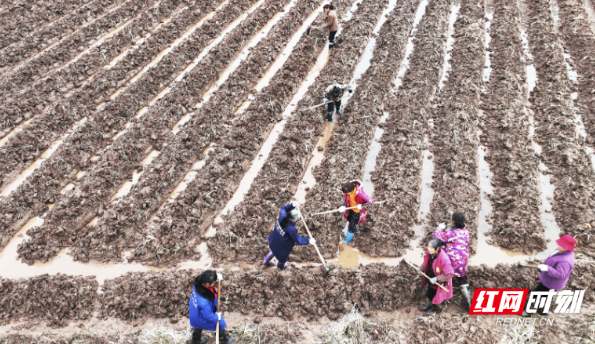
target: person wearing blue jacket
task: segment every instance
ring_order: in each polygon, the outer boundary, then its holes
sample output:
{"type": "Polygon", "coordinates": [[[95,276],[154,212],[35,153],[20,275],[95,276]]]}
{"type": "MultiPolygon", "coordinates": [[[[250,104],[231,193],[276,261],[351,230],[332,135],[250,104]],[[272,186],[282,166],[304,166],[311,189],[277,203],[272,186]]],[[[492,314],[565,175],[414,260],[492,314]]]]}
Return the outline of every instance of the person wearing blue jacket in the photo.
{"type": "Polygon", "coordinates": [[[292,250],[295,244],[304,245],[310,244],[314,245],[316,242],[314,238],[306,238],[299,235],[296,230],[295,225],[300,216],[297,207],[299,206],[298,202],[293,202],[282,207],[276,224],[273,231],[268,238],[269,246],[270,250],[263,261],[263,265],[269,265],[270,261],[274,256],[278,261],[277,266],[281,270],[285,269],[288,265],[287,261],[292,250]]]}
{"type": "Polygon", "coordinates": [[[220,343],[231,344],[235,343],[237,340],[233,338],[229,338],[225,329],[226,323],[221,314],[221,312],[217,312],[217,300],[218,296],[215,291],[215,284],[222,280],[222,275],[218,274],[211,270],[207,270],[197,277],[194,282],[192,294],[189,301],[189,311],[190,325],[194,330],[192,338],[192,344],[206,343],[206,338],[201,338],[202,330],[216,331],[216,325],[219,321],[220,343]]]}

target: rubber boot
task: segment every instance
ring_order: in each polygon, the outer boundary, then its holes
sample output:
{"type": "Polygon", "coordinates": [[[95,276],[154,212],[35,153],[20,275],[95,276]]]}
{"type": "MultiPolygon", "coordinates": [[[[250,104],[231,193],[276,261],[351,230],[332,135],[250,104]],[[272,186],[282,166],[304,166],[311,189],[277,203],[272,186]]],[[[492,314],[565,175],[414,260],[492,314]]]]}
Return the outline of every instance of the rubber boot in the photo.
{"type": "Polygon", "coordinates": [[[346,238],[344,242],[344,244],[349,244],[351,241],[354,235],[355,234],[348,231],[346,234],[346,238]]]}
{"type": "Polygon", "coordinates": [[[228,344],[232,344],[238,341],[237,340],[237,339],[229,337],[227,332],[224,328],[224,330],[220,331],[220,343],[228,344]]]}
{"type": "Polygon", "coordinates": [[[432,304],[428,309],[425,314],[427,315],[431,315],[436,314],[441,312],[441,309],[439,305],[432,304]]]}
{"type": "Polygon", "coordinates": [[[274,256],[272,250],[265,256],[265,258],[262,263],[264,265],[269,265],[270,261],[273,257],[274,256]]]}
{"type": "Polygon", "coordinates": [[[342,115],[342,111],[339,109],[338,108],[337,113],[338,115],[342,115]]]}
{"type": "Polygon", "coordinates": [[[277,265],[277,268],[281,270],[282,270],[286,269],[289,265],[289,264],[290,263],[286,262],[282,265],[281,265],[280,261],[277,265]]]}
{"type": "Polygon", "coordinates": [[[334,122],[333,121],[332,117],[333,113],[331,112],[330,111],[327,115],[327,118],[330,123],[334,122]]]}
{"type": "Polygon", "coordinates": [[[466,301],[467,305],[466,310],[469,310],[471,306],[471,297],[469,289],[469,285],[462,285],[461,288],[462,293],[466,301]]]}
{"type": "Polygon", "coordinates": [[[427,311],[432,305],[432,301],[429,299],[427,297],[425,303],[422,304],[417,308],[422,311],[427,311]]]}

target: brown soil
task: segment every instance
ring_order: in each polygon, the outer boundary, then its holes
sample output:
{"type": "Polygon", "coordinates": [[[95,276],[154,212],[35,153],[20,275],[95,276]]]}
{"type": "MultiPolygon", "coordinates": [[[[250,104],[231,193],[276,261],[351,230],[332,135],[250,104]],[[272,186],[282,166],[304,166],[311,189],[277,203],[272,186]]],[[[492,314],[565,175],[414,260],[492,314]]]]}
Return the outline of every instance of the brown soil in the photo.
{"type": "Polygon", "coordinates": [[[492,40],[490,44],[491,74],[489,83],[485,83],[486,91],[482,94],[481,141],[488,149],[485,160],[490,164],[490,170],[493,174],[492,181],[494,192],[490,197],[493,212],[490,217],[493,226],[490,232],[492,244],[514,251],[532,252],[544,250],[546,245],[539,210],[540,205],[538,160],[529,137],[529,115],[526,105],[527,90],[525,65],[528,61],[524,61],[520,31],[520,10],[515,0],[495,2],[493,6],[493,18],[490,35],[492,40]]]}
{"type": "Polygon", "coordinates": [[[555,196],[552,204],[557,223],[563,232],[575,236],[583,251],[592,255],[595,239],[591,236],[595,219],[595,215],[589,210],[595,208],[595,200],[592,189],[588,187],[590,180],[595,180],[595,173],[586,153],[584,142],[576,133],[575,114],[571,98],[572,87],[568,79],[563,55],[563,48],[557,38],[548,0],[527,0],[527,14],[531,23],[527,31],[537,73],[538,82],[529,100],[535,117],[536,124],[535,139],[543,148],[542,159],[552,177],[551,181],[555,188],[555,196]]]}
{"type": "MultiPolygon", "coordinates": [[[[287,203],[294,194],[312,156],[312,151],[327,124],[325,108],[317,111],[294,113],[288,120],[283,133],[274,145],[267,161],[256,177],[245,200],[236,206],[234,210],[217,229],[217,235],[208,241],[209,251],[216,265],[226,262],[255,262],[266,254],[267,238],[278,215],[279,207],[287,203]]],[[[365,2],[359,5],[350,21],[342,24],[343,28],[341,35],[337,36],[337,44],[330,52],[329,60],[305,95],[297,104],[296,109],[307,108],[320,103],[324,89],[331,83],[348,83],[369,39],[376,22],[387,3],[379,0],[371,3],[365,2]]],[[[333,253],[323,249],[324,255],[328,257],[333,253]]],[[[312,254],[313,248],[304,248],[312,254]]]]}

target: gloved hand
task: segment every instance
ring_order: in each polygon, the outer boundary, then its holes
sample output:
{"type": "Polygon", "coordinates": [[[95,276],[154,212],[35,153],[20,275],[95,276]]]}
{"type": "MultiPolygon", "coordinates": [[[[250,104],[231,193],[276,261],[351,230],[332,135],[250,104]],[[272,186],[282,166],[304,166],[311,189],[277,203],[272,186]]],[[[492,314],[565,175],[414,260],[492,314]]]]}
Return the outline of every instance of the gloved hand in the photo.
{"type": "Polygon", "coordinates": [[[539,270],[543,272],[548,271],[548,266],[544,264],[540,264],[537,266],[538,270],[539,270]]]}
{"type": "Polygon", "coordinates": [[[222,317],[222,316],[221,312],[218,312],[216,313],[218,317],[218,321],[220,321],[222,317]]]}
{"type": "Polygon", "coordinates": [[[417,269],[416,271],[418,275],[421,275],[421,269],[417,269]]]}
{"type": "Polygon", "coordinates": [[[444,223],[440,223],[438,226],[438,228],[443,229],[443,231],[446,227],[446,223],[442,222],[444,223]]]}
{"type": "Polygon", "coordinates": [[[437,279],[435,278],[437,277],[431,277],[433,278],[429,278],[431,279],[429,280],[431,284],[436,284],[437,279]]]}
{"type": "Polygon", "coordinates": [[[316,244],[316,240],[314,238],[310,238],[309,243],[310,245],[314,245],[316,244]]]}
{"type": "Polygon", "coordinates": [[[328,102],[326,99],[324,102],[325,107],[327,105],[328,103],[328,102]]]}
{"type": "Polygon", "coordinates": [[[345,211],[345,206],[341,206],[339,209],[340,214],[341,213],[344,213],[345,211]]]}
{"type": "Polygon", "coordinates": [[[362,210],[363,208],[362,204],[358,204],[357,207],[358,210],[362,210]]]}
{"type": "Polygon", "coordinates": [[[223,279],[223,277],[221,273],[217,273],[217,279],[218,281],[222,281],[223,279]]]}
{"type": "Polygon", "coordinates": [[[297,201],[294,201],[291,203],[294,208],[298,208],[299,204],[297,201]]]}
{"type": "Polygon", "coordinates": [[[324,30],[325,29],[324,26],[321,26],[321,29],[324,30]]]}

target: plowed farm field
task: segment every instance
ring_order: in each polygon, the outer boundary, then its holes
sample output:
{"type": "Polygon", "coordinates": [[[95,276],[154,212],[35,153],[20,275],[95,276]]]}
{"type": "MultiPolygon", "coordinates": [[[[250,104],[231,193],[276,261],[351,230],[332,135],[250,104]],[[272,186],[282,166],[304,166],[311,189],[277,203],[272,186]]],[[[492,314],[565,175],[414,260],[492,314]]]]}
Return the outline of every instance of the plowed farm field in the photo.
{"type": "MultiPolygon", "coordinates": [[[[470,288],[532,288],[539,273],[519,268],[519,264],[534,264],[548,257],[562,233],[577,238],[577,262],[566,289],[586,289],[582,317],[593,323],[595,316],[595,16],[593,0],[332,0],[340,22],[335,46],[329,50],[322,0],[92,0],[40,1],[0,0],[0,256],[0,343],[137,343],[137,333],[154,322],[178,329],[188,327],[188,302],[194,277],[207,268],[224,273],[223,310],[236,334],[257,327],[263,343],[321,343],[326,327],[355,308],[376,324],[367,330],[379,343],[473,342],[500,341],[511,336],[490,317],[469,317],[461,305],[464,301],[458,289],[441,314],[420,320],[416,306],[424,297],[417,274],[403,260],[421,264],[426,242],[440,222],[448,222],[454,212],[464,213],[471,238],[470,288]],[[331,270],[326,272],[313,246],[296,247],[290,256],[290,266],[283,271],[261,265],[281,206],[297,200],[305,217],[296,227],[303,237],[308,226],[331,270]],[[349,245],[344,245],[345,222],[339,213],[309,217],[313,213],[339,208],[342,200],[341,183],[357,179],[377,202],[349,245]],[[328,123],[323,103],[323,90],[332,83],[350,84],[354,90],[343,99],[343,112],[328,123]]],[[[568,316],[555,316],[559,328],[535,329],[533,341],[560,343],[552,338],[564,332],[564,343],[594,340],[592,328],[582,328],[568,316]]]]}

